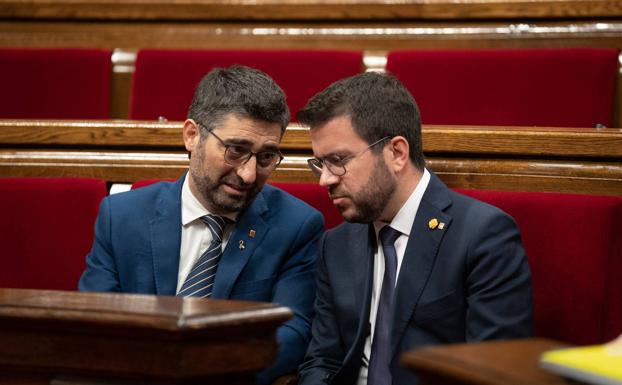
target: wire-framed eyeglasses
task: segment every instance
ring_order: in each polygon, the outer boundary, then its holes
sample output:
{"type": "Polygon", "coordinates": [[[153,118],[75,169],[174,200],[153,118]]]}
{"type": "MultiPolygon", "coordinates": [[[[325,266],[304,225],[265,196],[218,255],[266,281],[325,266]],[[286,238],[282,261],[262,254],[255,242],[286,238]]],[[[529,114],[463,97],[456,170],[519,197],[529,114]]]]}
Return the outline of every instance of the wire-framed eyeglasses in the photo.
{"type": "Polygon", "coordinates": [[[358,157],[376,145],[390,138],[388,135],[371,144],[364,149],[355,154],[350,155],[342,158],[336,155],[331,155],[324,158],[311,158],[307,160],[310,170],[318,177],[320,177],[324,166],[335,176],[343,176],[347,173],[346,164],[352,160],[358,157]]]}
{"type": "Polygon", "coordinates": [[[257,167],[266,171],[270,171],[276,168],[281,162],[284,156],[278,151],[265,151],[253,152],[246,146],[235,144],[228,144],[211,130],[201,124],[197,124],[200,126],[206,131],[215,137],[225,149],[224,154],[224,162],[232,166],[237,167],[248,162],[252,156],[255,156],[257,167]]]}

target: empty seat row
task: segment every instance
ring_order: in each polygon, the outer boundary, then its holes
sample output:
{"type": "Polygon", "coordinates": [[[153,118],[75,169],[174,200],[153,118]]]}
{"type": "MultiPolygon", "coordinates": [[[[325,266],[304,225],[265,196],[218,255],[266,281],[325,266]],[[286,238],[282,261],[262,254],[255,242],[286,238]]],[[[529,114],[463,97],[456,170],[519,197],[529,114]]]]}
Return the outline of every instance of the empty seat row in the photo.
{"type": "MultiPolygon", "coordinates": [[[[501,208],[515,218],[520,229],[532,274],[533,287],[535,330],[536,335],[579,344],[601,343],[610,340],[622,333],[622,245],[619,230],[622,226],[622,197],[528,192],[508,192],[481,190],[458,190],[463,193],[501,208]]],[[[0,178],[0,235],[3,241],[2,264],[0,271],[0,287],[13,287],[74,290],[85,265],[85,257],[93,240],[93,228],[99,203],[106,193],[105,181],[76,178],[0,178]]],[[[330,228],[342,222],[342,218],[331,202],[325,190],[316,184],[291,183],[274,184],[305,201],[323,213],[326,219],[326,228],[330,228]]],[[[156,180],[136,182],[132,188],[140,188],[156,180]]]]}
{"type": "MultiPolygon", "coordinates": [[[[613,121],[619,49],[559,49],[407,50],[388,52],[386,70],[395,74],[410,90],[420,107],[423,123],[432,124],[548,126],[577,127],[612,126],[613,121]]],[[[269,74],[285,91],[293,118],[309,98],[334,81],[363,71],[363,53],[359,51],[295,50],[162,50],[146,49],[138,51],[132,85],[129,115],[130,119],[155,120],[161,117],[171,120],[184,120],[196,86],[203,75],[213,68],[241,64],[257,68],[269,74]]],[[[111,52],[106,50],[0,49],[0,118],[62,118],[103,119],[109,116],[111,52]]]]}

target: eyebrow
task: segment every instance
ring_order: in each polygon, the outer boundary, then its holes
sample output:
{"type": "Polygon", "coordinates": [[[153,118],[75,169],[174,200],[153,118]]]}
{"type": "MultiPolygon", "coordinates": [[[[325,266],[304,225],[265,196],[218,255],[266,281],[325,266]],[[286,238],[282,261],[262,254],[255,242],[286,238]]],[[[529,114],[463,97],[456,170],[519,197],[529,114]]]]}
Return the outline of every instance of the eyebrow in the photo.
{"type": "Polygon", "coordinates": [[[349,153],[344,155],[342,151],[348,151],[344,149],[345,150],[340,150],[334,151],[330,153],[326,154],[322,157],[315,157],[322,160],[333,157],[339,158],[340,160],[352,155],[352,153],[349,153]]]}
{"type": "MultiPolygon", "coordinates": [[[[236,145],[245,146],[251,148],[255,143],[249,140],[241,138],[226,138],[228,139],[223,139],[223,142],[229,145],[236,145]]],[[[258,152],[267,152],[265,151],[274,152],[278,152],[280,148],[276,145],[272,144],[266,144],[265,146],[260,148],[258,152]]]]}

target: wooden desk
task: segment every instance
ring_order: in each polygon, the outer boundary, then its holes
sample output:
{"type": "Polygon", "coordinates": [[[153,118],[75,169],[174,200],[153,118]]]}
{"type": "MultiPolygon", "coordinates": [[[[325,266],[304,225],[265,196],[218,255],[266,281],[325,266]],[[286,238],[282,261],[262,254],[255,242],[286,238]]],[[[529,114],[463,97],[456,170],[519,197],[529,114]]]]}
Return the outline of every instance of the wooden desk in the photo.
{"type": "Polygon", "coordinates": [[[569,382],[562,378],[541,370],[538,363],[541,353],[547,350],[567,346],[563,343],[547,339],[533,338],[534,339],[499,341],[495,341],[473,344],[457,344],[428,347],[405,353],[402,357],[402,363],[419,374],[421,381],[421,385],[452,385],[456,384],[467,385],[547,385],[568,384],[569,382]]]}
{"type": "Polygon", "coordinates": [[[271,363],[276,353],[275,329],[292,316],[288,308],[263,303],[140,295],[7,289],[0,290],[0,384],[53,384],[57,385],[114,384],[190,384],[199,382],[213,384],[255,384],[255,373],[271,363]]]}

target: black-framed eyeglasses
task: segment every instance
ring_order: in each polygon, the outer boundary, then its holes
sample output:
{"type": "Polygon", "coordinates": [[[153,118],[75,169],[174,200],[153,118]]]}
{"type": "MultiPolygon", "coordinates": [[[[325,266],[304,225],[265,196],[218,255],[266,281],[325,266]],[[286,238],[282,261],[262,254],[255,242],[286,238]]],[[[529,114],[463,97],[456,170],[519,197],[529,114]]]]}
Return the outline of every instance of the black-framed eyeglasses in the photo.
{"type": "Polygon", "coordinates": [[[306,160],[311,170],[317,177],[321,176],[324,164],[332,174],[336,176],[341,176],[345,175],[347,171],[345,167],[347,163],[361,155],[376,145],[390,138],[389,136],[386,136],[368,146],[364,149],[355,154],[350,155],[342,158],[336,155],[332,155],[324,158],[313,158],[306,160]]]}
{"type": "Polygon", "coordinates": [[[278,166],[283,159],[283,155],[278,151],[265,151],[253,152],[246,146],[234,144],[228,144],[212,131],[200,124],[197,124],[200,126],[206,131],[213,135],[221,144],[225,148],[224,155],[224,161],[228,164],[235,167],[240,166],[248,162],[253,155],[256,159],[257,167],[267,171],[272,170],[278,166]]]}

